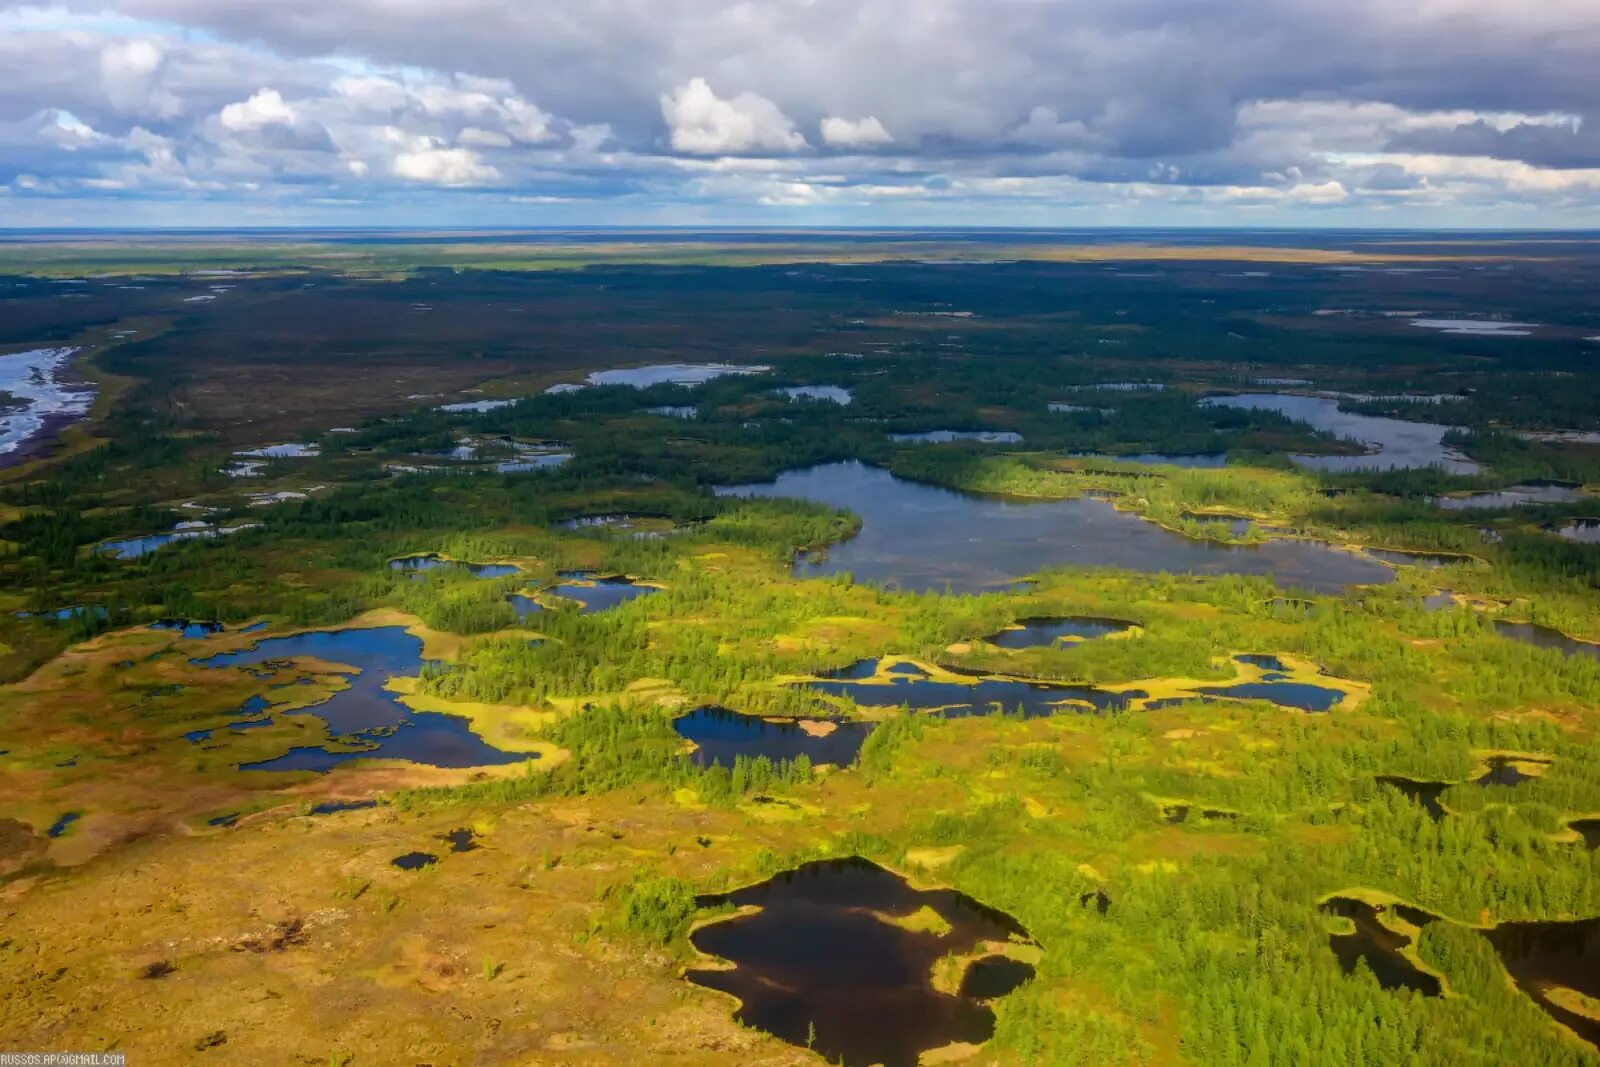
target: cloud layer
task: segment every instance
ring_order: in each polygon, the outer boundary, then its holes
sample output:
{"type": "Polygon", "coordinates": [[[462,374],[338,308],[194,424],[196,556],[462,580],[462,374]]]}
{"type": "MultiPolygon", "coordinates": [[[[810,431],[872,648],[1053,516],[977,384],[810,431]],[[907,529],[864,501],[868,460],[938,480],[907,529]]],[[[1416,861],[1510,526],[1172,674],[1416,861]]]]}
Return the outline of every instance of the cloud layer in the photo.
{"type": "Polygon", "coordinates": [[[0,225],[328,223],[712,223],[1021,224],[1600,225],[1600,5],[1590,0],[1412,0],[1209,0],[628,0],[458,0],[445,19],[425,0],[108,0],[43,7],[0,3],[0,225]]]}

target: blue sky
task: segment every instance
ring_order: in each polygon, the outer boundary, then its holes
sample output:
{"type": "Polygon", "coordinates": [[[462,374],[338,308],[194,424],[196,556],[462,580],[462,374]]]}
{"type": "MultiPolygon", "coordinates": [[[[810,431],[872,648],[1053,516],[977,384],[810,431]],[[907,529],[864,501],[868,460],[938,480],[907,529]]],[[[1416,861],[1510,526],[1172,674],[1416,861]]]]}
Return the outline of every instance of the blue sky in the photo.
{"type": "Polygon", "coordinates": [[[109,0],[48,6],[0,4],[0,226],[495,225],[832,225],[1600,227],[1600,3],[1586,0],[1024,0],[454,0],[109,0]]]}

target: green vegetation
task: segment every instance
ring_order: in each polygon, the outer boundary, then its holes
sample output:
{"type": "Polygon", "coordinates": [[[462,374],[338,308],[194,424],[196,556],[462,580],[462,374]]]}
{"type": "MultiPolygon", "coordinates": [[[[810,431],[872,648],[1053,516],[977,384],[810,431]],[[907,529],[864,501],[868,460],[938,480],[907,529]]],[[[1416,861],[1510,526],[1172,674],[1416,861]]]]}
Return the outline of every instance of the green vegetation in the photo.
{"type": "Polygon", "coordinates": [[[1176,255],[1140,286],[1059,247],[1015,263],[941,266],[914,240],[867,252],[798,239],[786,248],[683,242],[623,249],[406,246],[11,250],[3,343],[67,342],[163,312],[172,323],[97,351],[96,366],[133,382],[91,427],[106,442],[0,478],[0,866],[18,934],[0,947],[21,969],[5,1027],[41,1047],[63,1037],[160,1056],[226,1024],[230,1050],[270,1032],[300,1059],[491,1061],[579,1049],[606,1061],[753,1062],[781,1047],[732,1023],[728,1003],[681,982],[699,898],[821,858],[862,855],[928,886],[951,886],[1017,919],[1039,945],[1036,979],[999,1001],[989,1055],[1004,1063],[1586,1065],[1598,1056],[1513,985],[1482,930],[1502,922],[1571,921],[1600,915],[1600,859],[1567,826],[1600,811],[1600,656],[1511,639],[1495,623],[1529,623],[1600,641],[1600,546],[1558,538],[1548,528],[1600,511],[1593,501],[1449,512],[1430,498],[1545,479],[1600,484],[1600,446],[1519,437],[1519,431],[1600,429],[1595,313],[1580,271],[1529,261],[1499,278],[1330,276],[1314,266],[1371,248],[1281,249],[1269,300],[1205,260],[1176,255]],[[1061,563],[1016,589],[964,596],[795,577],[790,564],[862,533],[857,516],[802,501],[721,497],[711,489],[846,459],[1017,506],[1090,495],[1190,539],[1249,546],[1284,537],[1442,555],[1396,565],[1396,582],[1297,599],[1268,578],[1123,573],[1061,563]],[[192,662],[268,635],[351,624],[411,626],[426,663],[396,694],[541,758],[487,769],[356,762],[325,774],[240,771],[237,766],[331,743],[319,706],[354,677],[317,661],[221,671],[192,662]],[[942,718],[825,699],[797,682],[882,656],[1023,680],[1143,689],[1152,710],[942,718]],[[1352,411],[1439,421],[1481,469],[1318,474],[1288,457],[1355,453],[1358,447],[1278,415],[1199,402],[1288,377],[1383,398],[1346,401],[1352,411]],[[701,768],[672,722],[706,703],[781,720],[874,719],[853,765],[753,755],[701,768]],[[1450,995],[1386,989],[1366,965],[1342,972],[1319,904],[1341,892],[1404,902],[1435,915],[1413,946],[1450,995]],[[1239,656],[1282,657],[1286,680],[1339,687],[1346,697],[1325,714],[1193,694],[1239,676],[1239,656]],[[600,368],[677,361],[764,365],[699,385],[543,390],[600,368]],[[1381,311],[1481,306],[1549,330],[1526,341],[1428,335],[1381,311]],[[984,641],[1022,618],[1126,619],[1132,632],[1020,650],[984,641]],[[650,595],[592,612],[551,592],[577,572],[646,582],[650,595]],[[57,302],[39,277],[94,270],[150,273],[148,288],[57,302]],[[393,871],[389,859],[464,824],[485,843],[421,872],[393,871]],[[196,521],[236,530],[116,560],[98,546],[196,521]],[[896,445],[888,434],[943,429],[1012,430],[1023,444],[896,445]],[[229,299],[173,311],[203,270],[250,260],[229,299]],[[318,456],[268,459],[255,477],[222,474],[238,449],[314,441],[318,456]],[[1511,786],[1475,782],[1493,756],[1536,757],[1536,774],[1511,786]],[[573,457],[547,469],[501,473],[496,465],[547,442],[573,457]],[[800,383],[848,387],[850,405],[785,400],[775,390],[800,383]],[[1227,454],[1214,469],[1116,460],[1144,452],[1227,454]],[[227,629],[205,637],[149,628],[160,619],[217,620],[227,629]],[[1440,784],[1438,818],[1386,779],[1440,784]],[[184,983],[128,980],[155,950],[184,983]],[[268,702],[271,723],[234,726],[251,697],[268,702]],[[448,401],[516,399],[484,412],[437,410],[448,401]],[[648,521],[618,529],[567,521],[620,514],[648,521]],[[390,563],[417,553],[448,562],[415,572],[390,563]]]}

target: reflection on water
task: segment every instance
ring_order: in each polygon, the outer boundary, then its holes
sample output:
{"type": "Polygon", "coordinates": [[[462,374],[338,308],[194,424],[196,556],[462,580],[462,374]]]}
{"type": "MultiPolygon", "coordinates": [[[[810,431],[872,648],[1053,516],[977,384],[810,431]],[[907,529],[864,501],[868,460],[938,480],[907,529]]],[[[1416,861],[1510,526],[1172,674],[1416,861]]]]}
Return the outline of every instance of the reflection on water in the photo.
{"type": "Polygon", "coordinates": [[[408,572],[423,572],[435,570],[463,570],[478,578],[495,578],[506,577],[520,573],[519,567],[511,564],[484,564],[445,559],[433,554],[425,554],[397,558],[389,561],[389,569],[408,572]]]}
{"type": "Polygon", "coordinates": [[[934,989],[931,978],[935,964],[946,955],[969,953],[982,942],[1005,942],[1027,938],[1015,921],[952,890],[917,891],[898,877],[862,859],[812,862],[755,886],[700,900],[702,906],[755,905],[760,911],[704,925],[690,936],[695,949],[732,962],[733,970],[689,970],[686,978],[699,985],[728,993],[740,1000],[735,1019],[798,1046],[809,1046],[828,1062],[851,1066],[916,1067],[921,1052],[958,1042],[981,1044],[993,1034],[994,1016],[986,1002],[1026,979],[1017,968],[990,964],[969,979],[979,988],[952,996],[934,989]],[[917,923],[899,923],[929,909],[949,927],[938,934],[917,923]]]}
{"type": "MultiPolygon", "coordinates": [[[[1322,906],[1324,912],[1351,920],[1353,927],[1350,933],[1330,935],[1329,943],[1345,974],[1351,974],[1362,961],[1384,989],[1409,989],[1430,997],[1440,996],[1443,990],[1437,977],[1421,970],[1401,953],[1412,943],[1410,938],[1387,927],[1379,918],[1391,909],[1383,905],[1376,906],[1353,898],[1335,897],[1322,906]]],[[[1400,917],[1415,925],[1422,925],[1433,918],[1413,908],[1406,908],[1400,917]]]]}
{"type": "Polygon", "coordinates": [[[1085,616],[1063,618],[1022,619],[1013,627],[985,639],[998,647],[1016,649],[1055,645],[1072,638],[1091,639],[1129,630],[1134,624],[1119,620],[1085,616]]]}
{"type": "MultiPolygon", "coordinates": [[[[1067,710],[1123,710],[1148,695],[1138,691],[1114,692],[1089,685],[1054,684],[988,677],[976,678],[972,683],[935,681],[923,676],[898,674],[888,684],[860,681],[847,677],[798,683],[823,695],[848,698],[862,708],[889,709],[903,706],[917,711],[937,711],[942,718],[961,718],[1003,711],[1031,718],[1051,715],[1067,710]]],[[[870,660],[847,670],[859,677],[871,677],[878,663],[870,660]]]]}
{"type": "Polygon", "coordinates": [[[232,534],[242,530],[257,527],[260,523],[243,523],[229,527],[213,527],[201,522],[186,522],[176,525],[172,532],[99,543],[93,551],[118,559],[125,560],[139,558],[169,544],[188,540],[203,539],[232,534]]]}
{"type": "Polygon", "coordinates": [[[834,386],[815,386],[808,385],[782,388],[775,391],[792,400],[828,402],[843,406],[851,403],[853,398],[850,389],[834,386]]]}
{"type": "Polygon", "coordinates": [[[709,706],[700,708],[674,721],[674,730],[697,746],[690,759],[699,766],[720,765],[731,769],[739,755],[749,758],[765,757],[775,762],[789,761],[804,753],[813,764],[851,765],[873,727],[872,723],[818,719],[778,721],[738,713],[724,708],[709,706]]]}
{"type": "Polygon", "coordinates": [[[20,452],[54,428],[87,413],[94,399],[95,391],[86,385],[69,385],[64,380],[76,348],[64,347],[29,350],[0,356],[0,393],[9,396],[12,402],[0,410],[0,465],[6,465],[10,458],[21,460],[20,452]]]}
{"type": "Polygon", "coordinates": [[[1569,990],[1589,999],[1591,1006],[1600,996],[1600,917],[1570,922],[1503,923],[1485,934],[1517,985],[1555,1019],[1589,1043],[1600,1047],[1600,1020],[1563,1007],[1551,994],[1559,990],[1569,990]]]}
{"type": "Polygon", "coordinates": [[[960,442],[975,442],[991,444],[1010,443],[1021,443],[1023,439],[1019,434],[1009,431],[978,431],[934,430],[921,432],[893,433],[888,434],[890,440],[898,443],[929,444],[960,442]]]}
{"type": "Polygon", "coordinates": [[[1435,822],[1444,818],[1446,811],[1440,801],[1441,794],[1449,787],[1450,783],[1412,779],[1397,775],[1379,775],[1376,780],[1381,784],[1396,789],[1412,801],[1420,805],[1435,822]]]}
{"type": "Polygon", "coordinates": [[[1497,491],[1480,492],[1457,496],[1438,496],[1432,498],[1432,503],[1445,510],[1501,509],[1543,504],[1570,503],[1588,499],[1588,494],[1570,486],[1555,484],[1522,483],[1497,491]]]}
{"type": "MultiPolygon", "coordinates": [[[[329,664],[349,684],[319,703],[285,714],[314,714],[324,721],[336,747],[301,746],[275,759],[241,765],[241,770],[326,771],[344,761],[375,758],[400,759],[438,767],[469,767],[518,762],[538,758],[536,754],[507,752],[493,747],[469,729],[467,720],[455,715],[412,711],[384,686],[390,678],[416,675],[422,668],[422,641],[398,626],[305,633],[266,639],[244,650],[191,661],[206,668],[264,668],[270,673],[294,669],[288,661],[301,657],[329,664]]],[[[258,696],[240,710],[271,710],[258,696]]]]}
{"type": "Polygon", "coordinates": [[[1587,544],[1600,544],[1600,518],[1582,518],[1570,521],[1555,529],[1557,535],[1567,540],[1587,544]]]}
{"type": "Polygon", "coordinates": [[[1269,541],[1258,546],[1238,546],[1198,541],[1167,530],[1097,500],[1019,501],[986,498],[900,479],[880,469],[849,461],[783,473],[772,483],[719,488],[718,495],[799,498],[854,512],[864,521],[857,536],[829,548],[825,559],[800,559],[793,570],[801,578],[850,572],[859,580],[919,591],[951,589],[963,593],[1003,589],[1019,578],[1045,567],[1067,565],[1119,567],[1144,572],[1265,575],[1285,585],[1332,593],[1349,585],[1391,582],[1395,574],[1381,563],[1318,543],[1294,540],[1269,541]]]}
{"type": "Polygon", "coordinates": [[[1443,439],[1452,427],[1342,411],[1336,398],[1268,393],[1251,393],[1209,398],[1203,403],[1239,408],[1271,410],[1375,450],[1373,454],[1358,456],[1291,455],[1293,462],[1308,468],[1333,472],[1419,468],[1437,466],[1452,473],[1474,473],[1480,466],[1445,445],[1443,439]]]}
{"type": "Polygon", "coordinates": [[[1553,628],[1527,623],[1495,620],[1492,625],[1501,636],[1526,643],[1540,648],[1555,649],[1566,655],[1577,655],[1600,660],[1600,644],[1574,639],[1553,628]]]}
{"type": "Polygon", "coordinates": [[[549,592],[558,597],[578,602],[581,614],[590,614],[607,610],[659,591],[654,587],[637,583],[625,577],[617,576],[596,577],[589,572],[573,571],[561,573],[561,577],[568,580],[551,587],[549,592]]]}
{"type": "Polygon", "coordinates": [[[742,365],[722,363],[698,364],[673,363],[607,370],[590,373],[583,384],[564,383],[550,387],[547,392],[552,394],[569,393],[585,387],[615,385],[642,388],[667,384],[690,386],[701,384],[722,376],[764,373],[772,368],[764,365],[742,365]]]}

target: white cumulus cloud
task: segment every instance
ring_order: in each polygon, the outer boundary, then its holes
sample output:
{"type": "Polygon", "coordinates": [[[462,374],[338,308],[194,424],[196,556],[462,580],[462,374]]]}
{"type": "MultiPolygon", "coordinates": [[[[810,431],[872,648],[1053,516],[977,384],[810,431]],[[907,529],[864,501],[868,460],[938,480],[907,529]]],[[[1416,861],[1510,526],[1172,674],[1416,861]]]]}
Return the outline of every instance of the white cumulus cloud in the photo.
{"type": "Polygon", "coordinates": [[[424,141],[395,156],[391,168],[395,176],[414,182],[451,187],[481,185],[500,180],[501,174],[495,167],[484,163],[475,152],[464,148],[446,148],[429,141],[424,141]]]}
{"type": "Polygon", "coordinates": [[[822,120],[820,127],[823,142],[829,146],[852,148],[867,147],[891,143],[894,139],[877,117],[870,116],[854,121],[843,118],[830,116],[822,120]]]}
{"type": "Polygon", "coordinates": [[[808,146],[805,138],[795,130],[793,122],[770,100],[748,91],[729,99],[718,97],[704,78],[697,77],[661,98],[662,115],[671,132],[672,147],[678,151],[696,154],[735,154],[765,151],[795,151],[808,146]]]}
{"type": "Polygon", "coordinates": [[[278,91],[270,89],[260,89],[247,100],[226,105],[220,112],[220,121],[226,129],[236,132],[259,129],[266,126],[276,124],[288,125],[293,123],[296,117],[294,110],[287,105],[278,91]]]}

